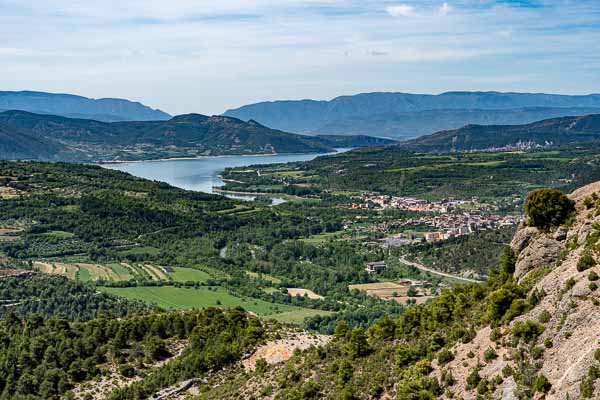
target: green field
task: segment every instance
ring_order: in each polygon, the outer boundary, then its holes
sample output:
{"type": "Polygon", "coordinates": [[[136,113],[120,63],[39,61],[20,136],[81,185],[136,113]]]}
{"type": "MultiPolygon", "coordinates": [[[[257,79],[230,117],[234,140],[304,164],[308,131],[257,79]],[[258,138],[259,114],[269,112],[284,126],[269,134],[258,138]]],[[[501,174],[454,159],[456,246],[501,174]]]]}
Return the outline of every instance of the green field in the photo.
{"type": "Polygon", "coordinates": [[[132,278],[131,272],[129,269],[122,265],[118,263],[112,263],[107,265],[111,270],[119,276],[120,280],[128,280],[132,278]]]}
{"type": "Polygon", "coordinates": [[[207,273],[203,271],[195,269],[189,268],[174,267],[174,272],[168,274],[169,277],[178,282],[194,281],[195,282],[205,282],[212,277],[207,273]]]}
{"type": "Polygon", "coordinates": [[[99,290],[131,299],[141,300],[150,303],[154,303],[164,308],[171,309],[185,309],[211,307],[231,307],[240,306],[247,310],[262,316],[269,316],[279,320],[281,317],[281,322],[300,323],[305,317],[318,314],[325,315],[329,312],[308,309],[287,305],[270,303],[262,300],[249,298],[243,299],[229,294],[222,288],[218,288],[214,291],[207,287],[193,288],[179,288],[171,286],[161,287],[104,288],[99,288],[99,290]]]}
{"type": "Polygon", "coordinates": [[[345,231],[338,231],[336,232],[328,232],[311,236],[307,238],[305,238],[299,239],[302,241],[308,244],[319,244],[325,242],[326,242],[331,239],[335,239],[342,235],[345,231]]]}
{"type": "Polygon", "coordinates": [[[88,282],[91,280],[91,276],[89,271],[87,269],[83,268],[79,268],[78,272],[76,274],[76,279],[81,282],[88,282]]]}
{"type": "Polygon", "coordinates": [[[45,236],[56,237],[54,238],[63,239],[69,239],[75,236],[74,235],[74,234],[69,232],[61,231],[57,231],[52,231],[44,233],[45,236]]]}

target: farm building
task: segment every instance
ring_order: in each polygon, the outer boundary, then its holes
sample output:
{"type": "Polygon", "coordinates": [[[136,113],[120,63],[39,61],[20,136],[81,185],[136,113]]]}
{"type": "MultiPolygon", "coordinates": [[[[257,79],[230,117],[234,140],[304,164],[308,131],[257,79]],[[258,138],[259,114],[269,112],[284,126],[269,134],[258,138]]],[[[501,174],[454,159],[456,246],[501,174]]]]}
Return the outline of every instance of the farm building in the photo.
{"type": "Polygon", "coordinates": [[[385,261],[380,261],[376,262],[373,262],[367,263],[365,270],[369,273],[376,273],[381,272],[386,270],[386,265],[385,261]]]}

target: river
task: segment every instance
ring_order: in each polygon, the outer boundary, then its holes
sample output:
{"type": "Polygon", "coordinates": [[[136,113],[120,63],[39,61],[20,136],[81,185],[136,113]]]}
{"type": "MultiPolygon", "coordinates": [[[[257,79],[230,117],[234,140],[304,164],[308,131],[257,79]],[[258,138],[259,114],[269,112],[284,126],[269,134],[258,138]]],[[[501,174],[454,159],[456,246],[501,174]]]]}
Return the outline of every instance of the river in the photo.
{"type": "MultiPolygon", "coordinates": [[[[194,159],[181,159],[135,162],[127,163],[103,164],[104,167],[126,172],[141,178],[165,182],[173,186],[189,190],[215,194],[213,188],[222,186],[226,183],[218,176],[224,169],[234,167],[241,167],[258,164],[272,164],[299,161],[309,161],[319,156],[328,155],[321,153],[303,154],[256,155],[248,156],[232,156],[206,157],[194,159]]],[[[244,200],[255,200],[253,196],[227,196],[244,200]]],[[[285,200],[278,198],[273,198],[273,205],[283,202],[285,200]]],[[[350,149],[338,149],[339,153],[350,149]]]]}

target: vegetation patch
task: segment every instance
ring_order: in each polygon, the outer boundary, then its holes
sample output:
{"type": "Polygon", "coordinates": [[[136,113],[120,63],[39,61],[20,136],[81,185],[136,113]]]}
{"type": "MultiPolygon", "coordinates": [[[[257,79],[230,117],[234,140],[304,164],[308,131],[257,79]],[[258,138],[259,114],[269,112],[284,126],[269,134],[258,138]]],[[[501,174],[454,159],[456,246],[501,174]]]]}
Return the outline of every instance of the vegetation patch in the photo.
{"type": "Polygon", "coordinates": [[[570,199],[559,190],[555,189],[540,189],[532,192],[528,195],[525,207],[525,212],[528,218],[528,224],[543,229],[547,229],[559,226],[565,223],[571,216],[575,210],[575,205],[574,201],[570,199]]]}

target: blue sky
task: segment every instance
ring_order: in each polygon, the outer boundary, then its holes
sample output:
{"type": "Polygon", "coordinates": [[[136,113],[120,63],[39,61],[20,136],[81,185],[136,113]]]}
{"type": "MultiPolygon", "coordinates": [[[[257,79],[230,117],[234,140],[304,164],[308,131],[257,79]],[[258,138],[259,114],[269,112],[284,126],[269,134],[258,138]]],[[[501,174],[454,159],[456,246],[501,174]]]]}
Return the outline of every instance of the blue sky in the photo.
{"type": "Polygon", "coordinates": [[[172,113],[196,112],[208,114],[221,113],[226,109],[257,101],[306,98],[327,99],[340,95],[374,91],[398,91],[422,93],[438,93],[450,90],[486,90],[543,92],[578,94],[600,92],[600,0],[459,0],[453,1],[301,0],[0,0],[0,90],[34,90],[74,93],[92,97],[121,97],[137,100],[172,113]]]}

